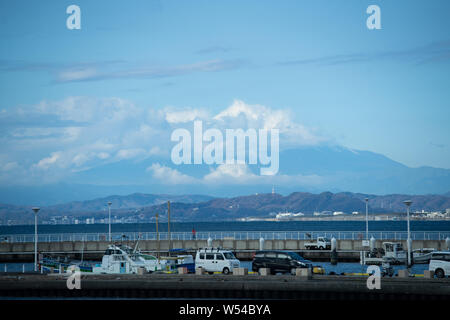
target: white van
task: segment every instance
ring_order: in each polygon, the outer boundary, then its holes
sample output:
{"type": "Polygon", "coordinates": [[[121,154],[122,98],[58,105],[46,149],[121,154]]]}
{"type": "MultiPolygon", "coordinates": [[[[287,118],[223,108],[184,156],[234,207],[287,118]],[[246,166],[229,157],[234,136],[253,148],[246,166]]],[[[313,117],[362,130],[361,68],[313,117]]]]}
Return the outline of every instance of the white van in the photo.
{"type": "Polygon", "coordinates": [[[443,278],[450,275],[450,252],[448,251],[440,251],[442,252],[437,251],[432,253],[429,265],[429,269],[430,271],[434,271],[435,275],[439,278],[443,278]]]}
{"type": "Polygon", "coordinates": [[[217,272],[221,272],[225,274],[228,274],[233,271],[234,268],[240,268],[240,261],[236,258],[232,252],[228,250],[224,250],[220,248],[202,248],[197,251],[195,261],[195,268],[201,267],[206,271],[210,273],[217,272]]]}

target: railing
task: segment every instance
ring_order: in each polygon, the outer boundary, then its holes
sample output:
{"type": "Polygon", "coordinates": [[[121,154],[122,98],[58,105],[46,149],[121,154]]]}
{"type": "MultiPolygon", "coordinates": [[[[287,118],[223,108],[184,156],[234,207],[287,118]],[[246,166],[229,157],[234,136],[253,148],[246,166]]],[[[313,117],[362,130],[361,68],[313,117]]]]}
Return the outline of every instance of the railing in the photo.
{"type": "MultiPolygon", "coordinates": [[[[361,240],[365,238],[365,231],[257,231],[214,231],[206,232],[196,232],[195,239],[200,240],[206,240],[210,238],[214,240],[226,239],[243,240],[256,240],[263,238],[266,240],[308,240],[323,236],[329,238],[335,237],[338,240],[361,240]]],[[[38,242],[87,241],[108,241],[108,233],[56,233],[54,234],[38,234],[38,242]]],[[[128,240],[157,240],[157,232],[125,232],[123,233],[111,233],[113,241],[128,240]]],[[[411,233],[411,240],[444,240],[450,237],[450,231],[415,231],[411,233]]],[[[377,240],[407,240],[407,232],[401,231],[370,231],[369,238],[373,237],[377,240]]],[[[27,242],[34,242],[34,234],[13,234],[11,235],[0,235],[0,242],[20,243],[27,242]]],[[[191,232],[171,232],[171,240],[193,240],[194,236],[191,232]]],[[[159,240],[168,240],[168,232],[159,232],[159,240]]]]}

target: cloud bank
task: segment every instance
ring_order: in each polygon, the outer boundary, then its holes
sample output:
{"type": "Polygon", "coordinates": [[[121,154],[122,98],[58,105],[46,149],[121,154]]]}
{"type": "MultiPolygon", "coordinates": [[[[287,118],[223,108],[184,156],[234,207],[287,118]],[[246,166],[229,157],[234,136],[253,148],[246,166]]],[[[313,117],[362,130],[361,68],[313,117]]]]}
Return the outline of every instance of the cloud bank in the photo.
{"type": "MultiPolygon", "coordinates": [[[[0,125],[2,152],[0,156],[0,184],[6,184],[12,181],[19,184],[48,183],[64,181],[79,172],[97,168],[110,164],[127,161],[128,165],[141,162],[149,163],[143,175],[164,184],[180,184],[199,183],[207,185],[217,183],[237,183],[242,184],[259,183],[275,183],[270,177],[262,177],[254,173],[251,167],[244,165],[220,165],[210,166],[202,176],[189,174],[186,165],[175,166],[170,160],[170,153],[175,143],[170,140],[171,133],[177,128],[192,130],[194,120],[202,120],[206,127],[221,130],[239,128],[246,129],[280,129],[280,148],[319,144],[327,140],[314,131],[295,121],[290,111],[259,105],[252,105],[240,100],[233,101],[231,105],[218,112],[213,113],[206,108],[180,107],[167,106],[161,109],[138,106],[130,101],[115,97],[109,98],[69,97],[60,101],[42,101],[36,105],[0,110],[0,125]]],[[[301,181],[314,184],[318,181],[319,177],[285,176],[280,175],[272,178],[282,182],[301,181]]]]}

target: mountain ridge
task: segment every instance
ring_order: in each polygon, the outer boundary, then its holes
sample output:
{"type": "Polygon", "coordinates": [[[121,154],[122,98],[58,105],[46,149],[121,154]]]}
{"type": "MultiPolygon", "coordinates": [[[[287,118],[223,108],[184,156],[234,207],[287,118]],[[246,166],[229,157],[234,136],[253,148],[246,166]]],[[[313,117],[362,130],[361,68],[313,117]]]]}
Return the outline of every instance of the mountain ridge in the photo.
{"type": "Polygon", "coordinates": [[[169,158],[159,157],[149,157],[140,161],[123,160],[77,172],[60,183],[27,186],[9,185],[0,187],[0,203],[27,205],[31,203],[35,205],[45,206],[110,196],[111,194],[126,195],[136,192],[151,194],[202,194],[206,192],[212,197],[233,197],[245,194],[269,192],[274,184],[278,193],[287,194],[298,191],[318,193],[328,191],[335,192],[349,192],[379,195],[394,194],[448,194],[450,189],[450,169],[425,166],[412,168],[381,154],[369,151],[351,149],[341,146],[321,145],[281,150],[279,156],[279,171],[277,175],[264,177],[259,175],[260,165],[249,165],[241,172],[230,170],[222,170],[218,164],[174,165],[169,158]],[[155,172],[153,168],[159,168],[160,172],[155,172]]]}
{"type": "MultiPolygon", "coordinates": [[[[252,216],[259,217],[281,212],[300,212],[311,216],[313,212],[330,211],[342,211],[349,214],[354,211],[365,212],[365,198],[369,198],[369,213],[384,213],[405,212],[404,200],[408,199],[414,201],[410,209],[414,210],[440,211],[450,208],[450,197],[445,195],[418,195],[392,194],[380,196],[360,193],[344,192],[337,193],[325,192],[316,194],[307,192],[294,192],[286,196],[276,193],[255,194],[224,198],[218,198],[202,195],[183,195],[151,194],[134,193],[126,196],[111,196],[85,201],[76,201],[52,206],[42,207],[39,216],[44,220],[56,216],[66,216],[83,218],[90,217],[103,218],[107,216],[108,210],[107,202],[112,201],[111,211],[114,216],[125,217],[141,216],[144,221],[151,221],[158,212],[163,220],[167,217],[167,201],[171,201],[172,215],[174,220],[191,221],[228,220],[252,216]]],[[[32,220],[33,214],[30,206],[19,206],[0,204],[0,219],[11,219],[32,220]]]]}

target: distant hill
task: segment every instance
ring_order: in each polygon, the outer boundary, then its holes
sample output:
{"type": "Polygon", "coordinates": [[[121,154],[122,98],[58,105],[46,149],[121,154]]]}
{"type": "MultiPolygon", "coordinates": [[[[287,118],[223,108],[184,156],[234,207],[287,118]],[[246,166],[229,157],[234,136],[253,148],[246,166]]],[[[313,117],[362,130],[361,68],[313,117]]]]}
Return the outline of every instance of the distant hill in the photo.
{"type": "MultiPolygon", "coordinates": [[[[240,218],[248,216],[266,216],[272,213],[287,212],[312,214],[316,211],[342,211],[349,214],[354,211],[365,212],[365,197],[369,198],[369,213],[405,212],[406,208],[402,201],[409,199],[413,201],[412,210],[443,210],[450,207],[450,197],[439,195],[416,196],[406,195],[392,195],[380,196],[350,193],[337,193],[325,192],[318,194],[314,194],[302,192],[296,192],[286,196],[275,194],[261,194],[230,198],[220,198],[201,203],[191,204],[175,203],[171,205],[173,219],[177,218],[188,221],[225,220],[240,218]]],[[[167,206],[164,204],[145,208],[141,211],[151,219],[155,212],[164,213],[160,216],[164,219],[167,206]]]]}
{"type": "MultiPolygon", "coordinates": [[[[154,206],[168,201],[177,202],[182,202],[188,204],[208,201],[214,197],[203,195],[178,195],[156,194],[150,194],[134,193],[126,196],[115,195],[84,201],[76,201],[50,206],[42,206],[39,215],[40,219],[50,218],[48,217],[65,215],[70,216],[89,216],[104,215],[107,210],[107,204],[110,200],[112,203],[111,208],[116,214],[133,212],[142,207],[154,206]]],[[[33,219],[32,206],[25,206],[5,204],[0,204],[0,219],[3,220],[13,219],[17,221],[22,221],[25,223],[33,219]]]]}
{"type": "MultiPolygon", "coordinates": [[[[336,193],[324,192],[316,194],[305,192],[295,192],[285,196],[278,194],[258,194],[228,198],[214,198],[202,195],[161,195],[136,193],[125,196],[111,196],[85,201],[78,201],[46,207],[42,207],[39,215],[41,219],[64,215],[82,217],[107,217],[107,202],[112,201],[111,209],[113,214],[119,217],[141,215],[147,221],[154,219],[155,213],[159,214],[163,221],[167,216],[167,201],[171,201],[172,219],[179,221],[193,221],[230,220],[250,216],[266,216],[272,213],[287,212],[310,214],[323,211],[341,211],[349,214],[354,211],[365,212],[365,198],[369,198],[369,213],[383,213],[402,212],[406,211],[403,201],[408,199],[414,201],[410,209],[432,211],[450,209],[450,197],[442,195],[410,195],[396,194],[379,196],[347,192],[336,193]]],[[[32,221],[33,214],[30,206],[17,206],[0,204],[0,219],[14,219],[24,221],[32,221]]]]}
{"type": "Polygon", "coordinates": [[[116,195],[85,201],[75,201],[63,204],[44,207],[46,212],[63,212],[67,213],[94,212],[105,210],[109,201],[112,203],[112,207],[114,210],[121,209],[136,209],[160,204],[169,201],[176,202],[180,202],[188,204],[208,201],[212,199],[212,197],[203,195],[178,195],[152,194],[135,193],[125,196],[116,195]]]}
{"type": "Polygon", "coordinates": [[[0,204],[0,221],[3,221],[5,224],[7,220],[12,219],[20,223],[28,224],[32,221],[34,222],[33,212],[31,208],[33,207],[31,206],[21,206],[6,204],[0,204]]]}

